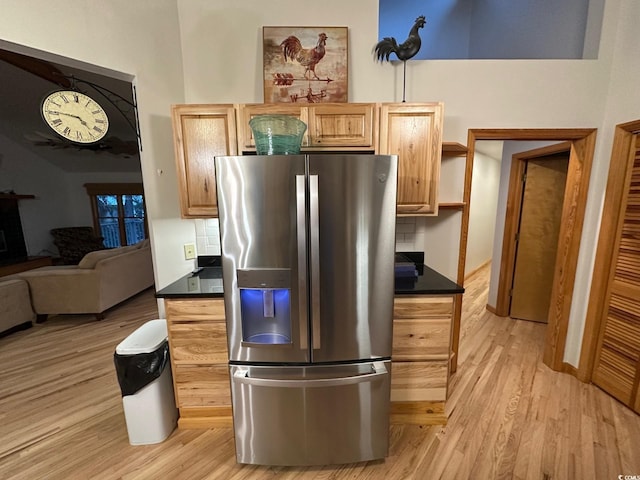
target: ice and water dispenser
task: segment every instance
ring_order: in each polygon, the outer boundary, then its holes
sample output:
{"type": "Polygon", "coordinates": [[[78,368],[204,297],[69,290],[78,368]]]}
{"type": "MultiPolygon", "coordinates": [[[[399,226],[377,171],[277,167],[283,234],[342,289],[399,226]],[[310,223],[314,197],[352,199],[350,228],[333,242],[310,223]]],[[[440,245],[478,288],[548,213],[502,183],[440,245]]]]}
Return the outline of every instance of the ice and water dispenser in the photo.
{"type": "Polygon", "coordinates": [[[237,269],[237,278],[241,304],[242,334],[242,344],[266,345],[291,344],[291,306],[290,269],[264,268],[266,269],[237,269]]]}

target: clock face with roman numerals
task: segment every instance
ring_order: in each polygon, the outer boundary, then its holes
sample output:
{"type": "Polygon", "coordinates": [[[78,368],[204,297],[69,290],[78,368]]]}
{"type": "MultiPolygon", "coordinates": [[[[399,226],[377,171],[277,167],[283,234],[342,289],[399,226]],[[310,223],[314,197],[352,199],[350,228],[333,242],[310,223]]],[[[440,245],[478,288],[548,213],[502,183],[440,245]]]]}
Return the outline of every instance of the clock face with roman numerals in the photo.
{"type": "Polygon", "coordinates": [[[92,98],[82,93],[75,91],[64,90],[51,93],[42,101],[42,115],[44,120],[57,134],[70,141],[82,144],[90,144],[99,141],[107,134],[109,123],[107,115],[102,107],[92,98]]]}

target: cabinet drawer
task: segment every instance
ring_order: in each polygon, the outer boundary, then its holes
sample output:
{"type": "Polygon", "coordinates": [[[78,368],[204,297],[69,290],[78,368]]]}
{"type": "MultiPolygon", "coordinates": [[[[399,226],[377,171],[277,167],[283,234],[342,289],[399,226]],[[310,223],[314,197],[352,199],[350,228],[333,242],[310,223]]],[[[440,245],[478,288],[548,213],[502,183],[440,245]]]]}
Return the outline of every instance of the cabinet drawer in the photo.
{"type": "Polygon", "coordinates": [[[448,318],[451,318],[453,314],[453,296],[396,296],[394,300],[394,319],[448,318]]]}
{"type": "Polygon", "coordinates": [[[198,322],[178,323],[168,322],[170,350],[173,364],[199,364],[222,363],[228,362],[228,354],[225,322],[217,321],[213,322],[198,322]]]}
{"type": "Polygon", "coordinates": [[[207,366],[201,365],[177,365],[173,372],[175,389],[177,397],[178,408],[193,407],[230,406],[231,402],[228,366],[225,364],[207,366]]]}
{"type": "Polygon", "coordinates": [[[391,401],[446,401],[447,387],[448,361],[409,362],[398,362],[394,361],[392,365],[391,388],[391,401]]]}
{"type": "Polygon", "coordinates": [[[395,319],[393,327],[393,347],[392,356],[393,360],[431,360],[435,359],[444,360],[448,358],[450,341],[451,321],[447,318],[442,319],[395,319]]]}
{"type": "Polygon", "coordinates": [[[193,322],[204,321],[225,320],[225,316],[224,303],[223,299],[213,299],[201,300],[191,299],[185,300],[165,299],[165,308],[166,316],[170,323],[181,322],[193,322]]]}

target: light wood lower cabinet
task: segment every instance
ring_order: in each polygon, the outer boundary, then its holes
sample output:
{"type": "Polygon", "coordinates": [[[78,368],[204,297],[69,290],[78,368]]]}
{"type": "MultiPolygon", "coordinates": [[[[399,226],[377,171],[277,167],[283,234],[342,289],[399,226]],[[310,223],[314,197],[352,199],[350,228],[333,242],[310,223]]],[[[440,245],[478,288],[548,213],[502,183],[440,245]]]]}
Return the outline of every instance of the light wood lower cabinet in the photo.
{"type": "MultiPolygon", "coordinates": [[[[403,296],[395,297],[391,384],[391,423],[402,424],[434,425],[446,423],[445,404],[448,386],[451,328],[453,309],[453,296],[403,296]]],[[[225,316],[223,299],[165,299],[165,308],[168,328],[172,370],[176,402],[180,411],[179,428],[232,427],[232,417],[225,316]]]]}
{"type": "Polygon", "coordinates": [[[231,396],[228,369],[228,356],[224,307],[223,299],[165,299],[165,307],[169,336],[171,362],[175,396],[180,415],[178,424],[180,428],[211,428],[232,426],[231,396]]]}
{"type": "Polygon", "coordinates": [[[453,296],[433,296],[417,295],[415,296],[396,296],[394,304],[394,329],[393,338],[391,392],[391,423],[424,425],[445,424],[447,419],[445,411],[445,404],[448,386],[451,328],[453,313],[453,296]]]}

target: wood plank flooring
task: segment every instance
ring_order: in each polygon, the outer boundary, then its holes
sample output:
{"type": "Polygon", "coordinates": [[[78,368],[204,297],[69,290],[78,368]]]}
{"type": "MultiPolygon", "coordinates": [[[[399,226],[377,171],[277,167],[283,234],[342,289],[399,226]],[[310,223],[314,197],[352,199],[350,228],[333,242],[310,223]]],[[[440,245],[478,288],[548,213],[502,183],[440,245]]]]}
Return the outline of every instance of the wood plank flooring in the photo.
{"type": "Polygon", "coordinates": [[[485,309],[489,267],[479,270],[468,282],[463,304],[459,368],[451,381],[448,405],[450,417],[447,427],[391,426],[389,457],[382,461],[336,466],[292,468],[237,465],[231,429],[177,430],[164,442],[156,445],[130,446],[128,440],[113,360],[115,346],[145,321],[158,317],[153,291],[148,290],[108,312],[100,323],[91,316],[52,316],[47,322],[0,339],[0,479],[48,480],[123,479],[223,479],[227,480],[262,479],[383,479],[387,480],[424,479],[616,479],[620,475],[640,475],[640,417],[593,385],[583,384],[570,375],[553,372],[541,363],[545,325],[496,317],[485,309]]]}

